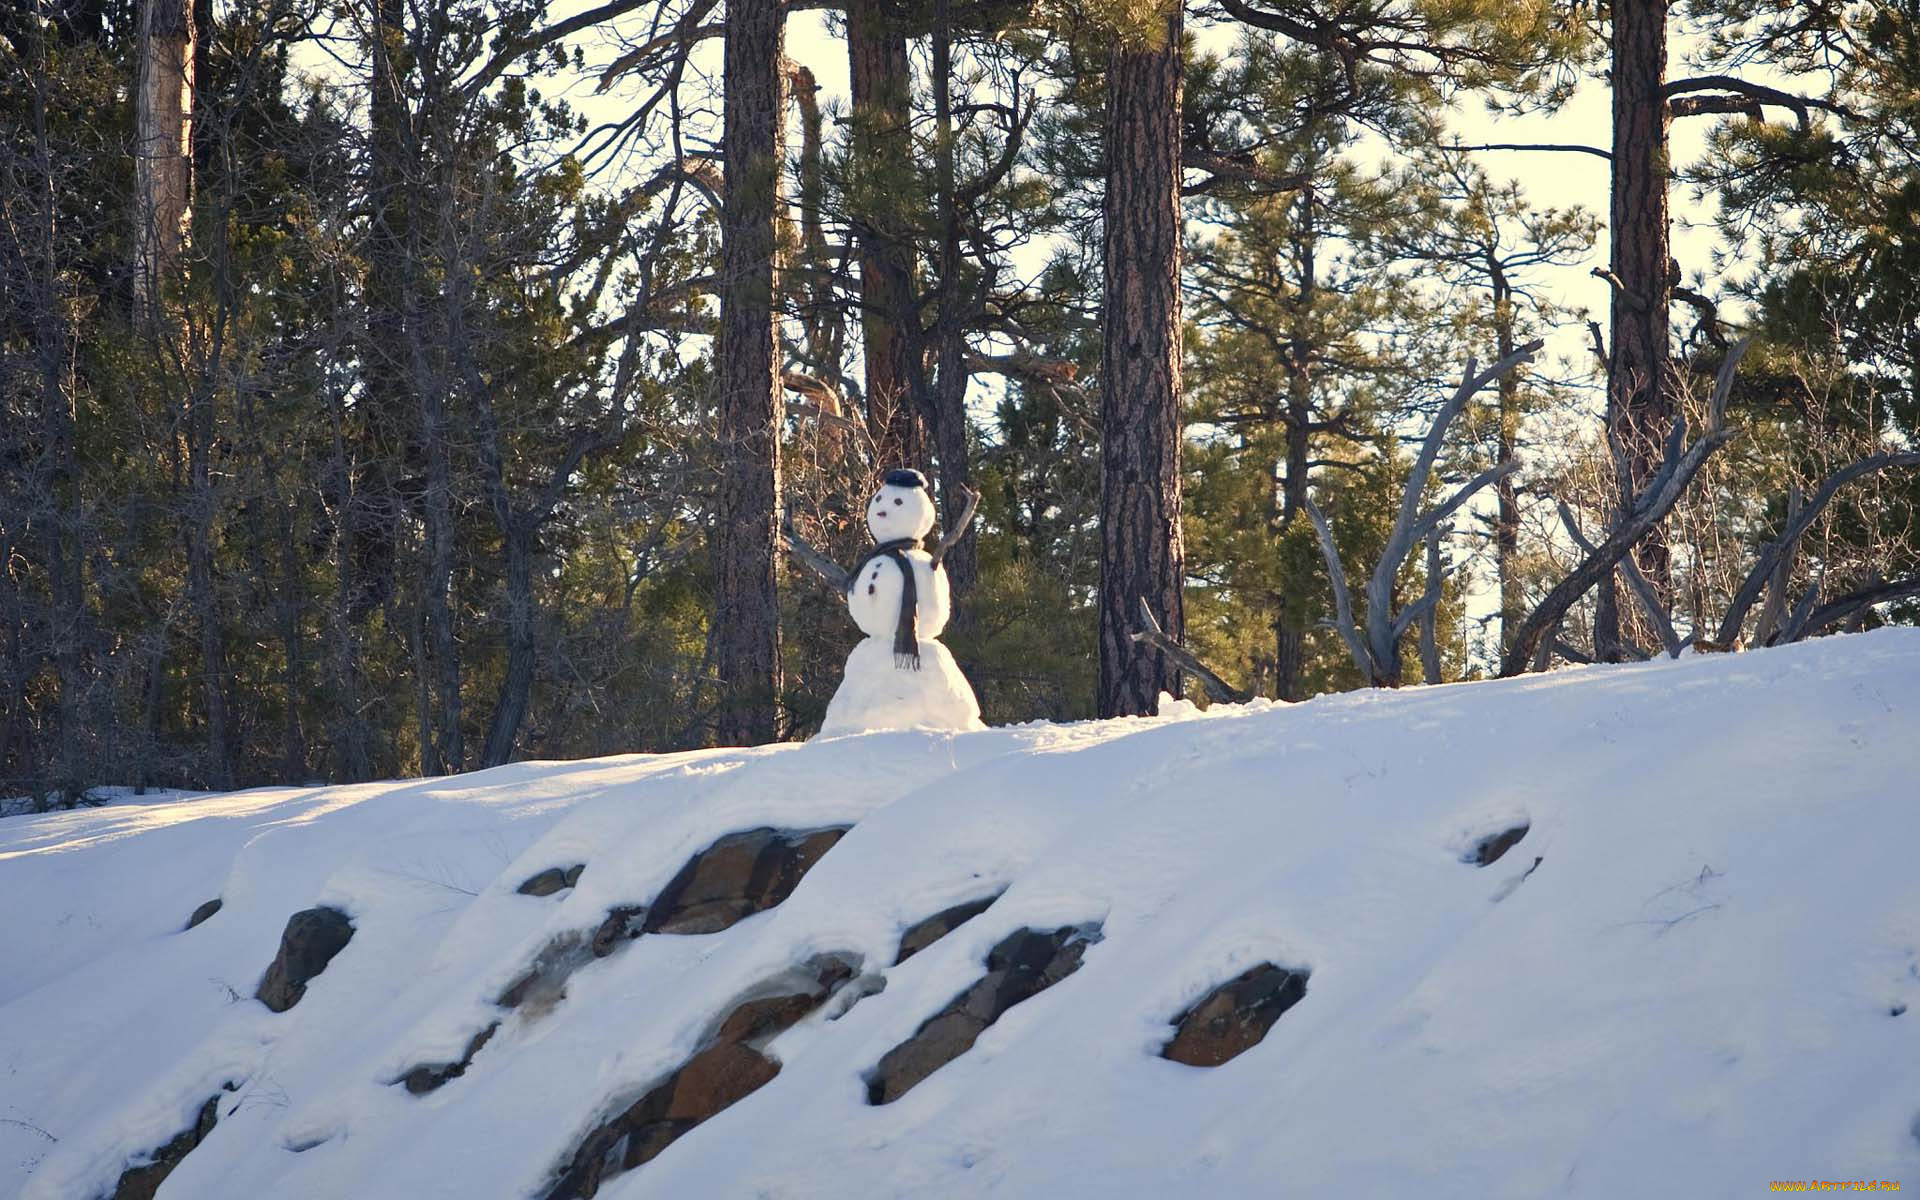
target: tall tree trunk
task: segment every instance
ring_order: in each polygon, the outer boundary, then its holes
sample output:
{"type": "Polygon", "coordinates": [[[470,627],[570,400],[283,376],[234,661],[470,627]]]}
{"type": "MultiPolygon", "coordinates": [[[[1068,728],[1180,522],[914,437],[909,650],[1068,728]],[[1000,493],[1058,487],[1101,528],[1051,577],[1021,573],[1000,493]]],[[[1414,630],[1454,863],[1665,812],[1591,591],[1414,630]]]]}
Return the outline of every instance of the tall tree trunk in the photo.
{"type": "MultiPolygon", "coordinates": [[[[1502,659],[1511,647],[1513,638],[1525,616],[1524,595],[1518,567],[1519,509],[1517,489],[1512,472],[1496,480],[1496,509],[1494,517],[1494,534],[1499,603],[1502,659]]],[[[1498,404],[1495,464],[1502,467],[1514,462],[1521,416],[1518,371],[1508,371],[1497,380],[1498,404]]],[[[1512,354],[1515,348],[1515,313],[1509,281],[1496,257],[1488,255],[1493,296],[1493,314],[1498,362],[1512,354]]]]}
{"type": "Polygon", "coordinates": [[[359,511],[359,478],[347,432],[346,404],[337,391],[329,397],[333,458],[330,468],[339,494],[333,515],[334,533],[334,600],[329,618],[327,645],[328,688],[332,718],[328,723],[330,739],[337,755],[334,777],[353,783],[373,776],[368,724],[361,700],[363,686],[355,616],[358,549],[355,540],[362,521],[359,511]]]}
{"type": "Polygon", "coordinates": [[[367,268],[364,303],[366,325],[361,346],[364,397],[356,407],[360,424],[352,458],[359,463],[354,502],[345,512],[353,519],[348,585],[351,617],[358,624],[389,603],[394,595],[403,510],[400,483],[401,466],[411,458],[409,431],[418,409],[409,389],[407,309],[408,282],[416,260],[411,197],[420,167],[407,94],[412,71],[405,30],[406,0],[369,0],[374,20],[370,47],[367,268]]]}
{"type": "Polygon", "coordinates": [[[1170,638],[1184,638],[1183,543],[1181,524],[1181,211],[1181,8],[1175,3],[1146,40],[1120,38],[1110,53],[1105,136],[1107,175],[1104,208],[1105,319],[1101,372],[1102,471],[1098,713],[1102,716],[1150,714],[1161,692],[1180,695],[1180,674],[1166,656],[1131,642],[1130,633],[1141,601],[1149,606],[1170,638]]]}
{"type": "Polygon", "coordinates": [[[506,620],[508,656],[504,676],[482,754],[481,767],[491,767],[510,762],[528,708],[536,664],[535,609],[532,580],[534,523],[517,513],[504,522],[503,535],[506,569],[506,620]]]}
{"type": "Polygon", "coordinates": [[[186,227],[191,184],[193,88],[195,55],[191,0],[142,0],[140,11],[140,49],[135,101],[135,192],[133,200],[133,314],[136,328],[150,330],[160,312],[163,290],[176,273],[186,227]]]}
{"type": "Polygon", "coordinates": [[[214,520],[218,504],[212,481],[213,425],[211,386],[191,388],[187,401],[188,483],[186,534],[188,567],[187,593],[198,634],[207,732],[206,786],[217,792],[233,788],[232,753],[227,695],[228,670],[225,654],[224,625],[213,575],[214,520]]]}
{"type": "Polygon", "coordinates": [[[716,584],[713,641],[722,694],[716,734],[727,744],[750,744],[773,740],[779,733],[780,662],[778,601],[781,390],[774,310],[775,225],[781,156],[783,9],[778,0],[730,0],[724,39],[724,179],[719,360],[721,474],[714,537],[716,584]]]}
{"type": "MultiPolygon", "coordinates": [[[[1614,0],[1611,22],[1613,119],[1611,210],[1611,266],[1613,273],[1608,403],[1610,428],[1625,450],[1626,477],[1618,481],[1623,502],[1638,494],[1658,467],[1666,434],[1672,423],[1673,399],[1669,369],[1669,314],[1674,280],[1669,238],[1668,105],[1663,93],[1667,53],[1668,0],[1614,0]]],[[[1618,606],[1613,575],[1602,581],[1603,601],[1595,634],[1596,658],[1618,658],[1618,606]]],[[[1656,527],[1641,544],[1638,560],[1662,597],[1668,591],[1668,553],[1664,534],[1656,527]]]]}
{"type": "MultiPolygon", "coordinates": [[[[1311,361],[1313,333],[1310,322],[1317,296],[1317,240],[1314,189],[1310,186],[1301,191],[1294,247],[1299,286],[1292,300],[1286,371],[1286,407],[1284,416],[1286,455],[1277,526],[1282,534],[1303,515],[1309,492],[1313,409],[1313,383],[1311,361]]],[[[1288,612],[1288,594],[1283,590],[1279,597],[1280,611],[1276,621],[1276,698],[1291,701],[1303,699],[1306,656],[1304,612],[1288,612]]],[[[1296,602],[1301,589],[1293,588],[1296,602]]]]}
{"type": "MultiPolygon", "coordinates": [[[[938,368],[932,417],[944,528],[954,528],[965,510],[964,489],[970,484],[970,453],[965,397],[969,380],[964,335],[964,295],[961,289],[960,217],[958,209],[951,94],[952,74],[950,0],[936,0],[932,67],[936,125],[936,201],[941,232],[940,279],[935,335],[938,368]]],[[[944,563],[953,596],[955,629],[966,630],[971,620],[969,599],[977,577],[976,545],[971,528],[945,555],[944,563]]]]}
{"type": "Polygon", "coordinates": [[[886,0],[849,0],[846,19],[853,112],[852,134],[855,166],[864,179],[854,220],[860,255],[861,314],[868,430],[878,451],[878,466],[923,466],[927,457],[925,419],[911,398],[909,342],[901,331],[905,321],[918,320],[911,299],[912,257],[902,218],[902,196],[911,185],[910,68],[906,38],[888,19],[886,0]]]}
{"type": "Polygon", "coordinates": [[[433,672],[433,723],[436,734],[431,760],[423,760],[423,774],[456,773],[464,769],[461,698],[461,668],[454,616],[455,519],[445,390],[439,381],[427,377],[423,369],[417,376],[422,396],[421,434],[427,469],[423,511],[427,558],[425,581],[420,600],[424,634],[433,672]]]}

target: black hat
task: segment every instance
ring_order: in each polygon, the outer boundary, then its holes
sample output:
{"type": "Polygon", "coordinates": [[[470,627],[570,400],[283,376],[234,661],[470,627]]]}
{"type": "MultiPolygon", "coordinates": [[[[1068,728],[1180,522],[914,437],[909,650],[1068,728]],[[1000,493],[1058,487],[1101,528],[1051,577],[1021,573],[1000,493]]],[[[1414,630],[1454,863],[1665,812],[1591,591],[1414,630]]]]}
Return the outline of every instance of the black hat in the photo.
{"type": "Polygon", "coordinates": [[[926,478],[920,471],[912,469],[895,469],[887,472],[883,481],[886,486],[913,487],[930,490],[929,484],[926,478]]]}

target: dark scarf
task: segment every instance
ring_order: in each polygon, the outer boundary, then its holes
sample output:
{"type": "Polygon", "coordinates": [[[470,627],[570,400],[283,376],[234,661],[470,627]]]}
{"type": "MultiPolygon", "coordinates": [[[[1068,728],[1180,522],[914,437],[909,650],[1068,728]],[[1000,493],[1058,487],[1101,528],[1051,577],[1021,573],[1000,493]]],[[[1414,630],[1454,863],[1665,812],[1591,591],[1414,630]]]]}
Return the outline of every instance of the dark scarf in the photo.
{"type": "Polygon", "coordinates": [[[877,544],[860,559],[849,576],[848,595],[858,585],[867,566],[876,558],[885,557],[893,561],[899,570],[902,580],[901,608],[894,635],[894,656],[896,669],[919,670],[921,666],[917,632],[917,585],[912,564],[902,551],[919,547],[919,538],[897,538],[877,544]]]}

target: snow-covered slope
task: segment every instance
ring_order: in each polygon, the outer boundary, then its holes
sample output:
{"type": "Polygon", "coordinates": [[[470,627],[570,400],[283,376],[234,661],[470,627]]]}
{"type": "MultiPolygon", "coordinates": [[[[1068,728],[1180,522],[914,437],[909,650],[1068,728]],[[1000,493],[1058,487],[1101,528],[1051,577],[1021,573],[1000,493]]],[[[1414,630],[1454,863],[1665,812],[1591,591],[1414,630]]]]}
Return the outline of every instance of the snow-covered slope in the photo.
{"type": "Polygon", "coordinates": [[[862,977],[763,1047],[778,1075],[644,1163],[600,1183],[601,1197],[967,1197],[1750,1195],[1781,1179],[1898,1180],[1920,1188],[1920,632],[1890,631],[1755,653],[1139,720],[936,735],[891,732],[755,750],[515,766],[447,780],[235,795],[0,821],[0,1196],[87,1200],[189,1128],[213,1099],[218,1122],[163,1181],[161,1198],[340,1199],[545,1197],[589,1134],[688,1061],[742,998],[828,953],[862,977]],[[620,906],[660,906],[682,866],[725,834],[851,826],[780,904],[714,933],[648,932],[593,958],[576,947],[620,906]],[[1078,970],[1002,1015],[970,1048],[892,1104],[869,1104],[868,1073],[983,973],[988,952],[1015,930],[1099,926],[1078,970]],[[1240,1057],[1204,1070],[1160,1058],[1175,1018],[1216,985],[1263,961],[1311,973],[1305,996],[1240,1057]],[[354,937],[284,1013],[252,998],[291,914],[320,904],[348,914],[354,937]],[[897,966],[901,932],[939,909],[1004,892],[988,909],[897,966]],[[418,1065],[454,1063],[496,1021],[464,1073],[418,1096],[396,1082],[418,1065]],[[537,1003],[497,1004],[536,963],[577,968],[537,1003]],[[577,885],[543,897],[515,890],[540,871],[586,863],[577,885]],[[1526,823],[1525,839],[1489,867],[1463,861],[1484,838],[1526,823]],[[184,932],[189,913],[217,895],[220,911],[184,932]]]}

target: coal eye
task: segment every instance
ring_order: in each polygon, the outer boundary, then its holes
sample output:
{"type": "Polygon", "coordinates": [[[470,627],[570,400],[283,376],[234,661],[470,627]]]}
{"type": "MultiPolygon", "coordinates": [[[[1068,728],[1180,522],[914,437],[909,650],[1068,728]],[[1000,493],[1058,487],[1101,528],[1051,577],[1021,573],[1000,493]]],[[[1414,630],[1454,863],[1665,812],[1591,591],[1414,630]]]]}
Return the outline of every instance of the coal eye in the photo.
{"type": "Polygon", "coordinates": [[[900,506],[903,504],[903,500],[900,498],[895,498],[893,502],[895,506],[900,506]]]}

